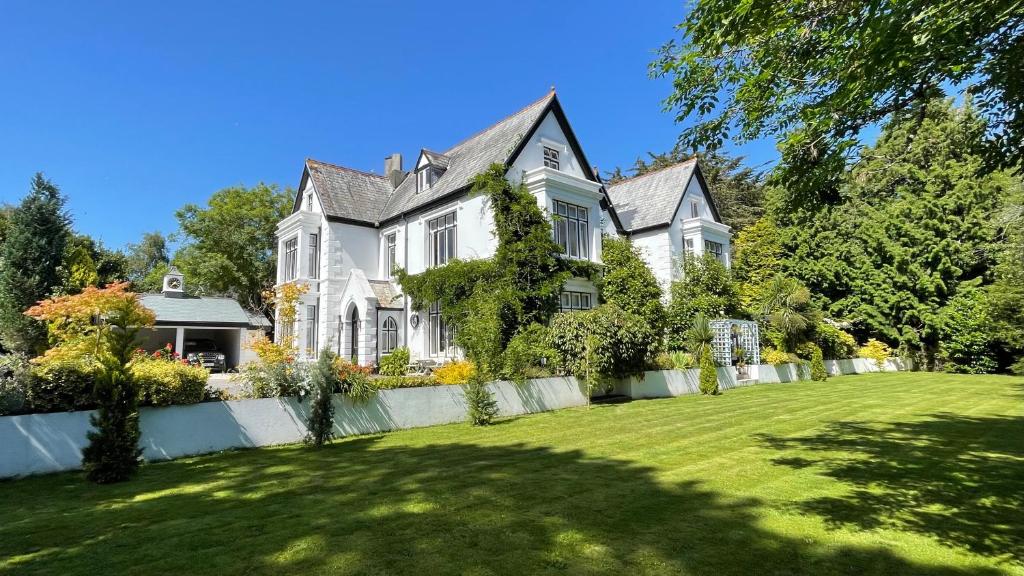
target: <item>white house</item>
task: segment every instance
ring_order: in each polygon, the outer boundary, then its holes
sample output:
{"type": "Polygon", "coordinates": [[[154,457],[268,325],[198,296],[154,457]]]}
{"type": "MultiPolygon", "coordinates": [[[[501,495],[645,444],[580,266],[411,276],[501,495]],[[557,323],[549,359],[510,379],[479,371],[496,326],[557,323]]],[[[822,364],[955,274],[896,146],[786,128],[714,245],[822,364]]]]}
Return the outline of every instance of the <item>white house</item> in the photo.
{"type": "MultiPolygon", "coordinates": [[[[497,248],[490,205],[483,197],[469,195],[471,179],[494,163],[505,165],[509,180],[524,183],[546,212],[559,215],[554,224],[555,239],[566,257],[601,262],[602,233],[633,236],[662,282],[672,279],[671,265],[688,245],[698,254],[706,250],[719,251],[728,264],[729,229],[721,224],[697,165],[693,162],[606,187],[591,168],[553,91],[532,104],[443,152],[422,149],[411,171],[403,171],[401,154],[386,157],[383,176],[307,159],[291,215],[278,223],[278,285],[295,281],[308,283],[310,288],[302,298],[296,324],[276,326],[276,338],[294,334],[301,356],[312,357],[325,346],[362,364],[372,364],[399,346],[408,346],[414,358],[444,359],[455,354],[452,326],[446,326],[437,307],[416,311],[390,276],[395,267],[416,273],[455,259],[490,258],[497,248]]],[[[578,278],[566,282],[561,303],[564,310],[586,309],[597,305],[597,291],[590,281],[578,278]]]]}

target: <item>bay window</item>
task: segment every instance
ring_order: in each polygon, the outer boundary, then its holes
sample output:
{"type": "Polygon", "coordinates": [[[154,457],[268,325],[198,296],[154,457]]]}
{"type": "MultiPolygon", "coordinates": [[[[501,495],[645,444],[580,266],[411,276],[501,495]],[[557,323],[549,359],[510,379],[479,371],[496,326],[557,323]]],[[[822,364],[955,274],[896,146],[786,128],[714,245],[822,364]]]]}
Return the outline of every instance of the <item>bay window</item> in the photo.
{"type": "Polygon", "coordinates": [[[588,209],[556,200],[553,204],[555,241],[561,249],[562,255],[572,258],[589,259],[589,230],[588,209]]]}
{"type": "Polygon", "coordinates": [[[283,260],[284,266],[284,280],[289,281],[294,280],[297,276],[298,252],[298,237],[293,237],[285,242],[284,247],[284,256],[283,260]]]}

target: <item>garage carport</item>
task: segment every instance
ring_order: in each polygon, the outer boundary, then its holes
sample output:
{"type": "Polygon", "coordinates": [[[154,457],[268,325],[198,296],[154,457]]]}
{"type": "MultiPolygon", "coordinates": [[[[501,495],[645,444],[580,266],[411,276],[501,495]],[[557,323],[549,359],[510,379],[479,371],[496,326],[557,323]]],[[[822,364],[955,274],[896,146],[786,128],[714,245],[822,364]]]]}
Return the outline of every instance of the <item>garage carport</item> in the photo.
{"type": "Polygon", "coordinates": [[[140,296],[143,305],[153,311],[156,316],[155,327],[141,330],[139,335],[142,348],[151,351],[171,345],[175,352],[184,355],[187,342],[199,339],[208,339],[215,342],[219,351],[224,353],[228,370],[237,367],[242,357],[242,349],[247,331],[251,328],[250,317],[236,301],[230,298],[190,296],[166,290],[159,294],[144,294],[140,296]]]}

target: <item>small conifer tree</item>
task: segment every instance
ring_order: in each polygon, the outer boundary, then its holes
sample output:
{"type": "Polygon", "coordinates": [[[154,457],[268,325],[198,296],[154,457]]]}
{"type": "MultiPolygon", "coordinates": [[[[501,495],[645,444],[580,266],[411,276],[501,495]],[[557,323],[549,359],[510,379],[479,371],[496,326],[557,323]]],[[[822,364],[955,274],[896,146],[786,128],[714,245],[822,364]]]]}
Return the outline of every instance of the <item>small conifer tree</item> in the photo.
{"type": "Polygon", "coordinates": [[[307,435],[304,441],[311,446],[320,447],[332,440],[334,436],[333,428],[334,424],[334,407],[332,403],[332,394],[339,389],[341,382],[335,366],[335,355],[325,348],[320,354],[315,367],[312,371],[310,377],[310,396],[311,406],[307,421],[307,435]]]}
{"type": "Polygon", "coordinates": [[[713,358],[710,346],[704,346],[700,355],[699,371],[699,387],[702,394],[709,395],[716,395],[719,393],[717,371],[713,358]]]}

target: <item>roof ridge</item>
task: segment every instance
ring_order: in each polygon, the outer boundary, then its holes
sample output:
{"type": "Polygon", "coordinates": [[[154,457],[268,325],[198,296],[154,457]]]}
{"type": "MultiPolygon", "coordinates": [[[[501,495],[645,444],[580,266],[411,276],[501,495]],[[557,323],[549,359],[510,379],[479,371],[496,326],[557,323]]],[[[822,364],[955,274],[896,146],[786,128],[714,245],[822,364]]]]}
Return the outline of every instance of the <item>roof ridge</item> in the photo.
{"type": "Polygon", "coordinates": [[[492,130],[508,120],[524,112],[542,102],[548,99],[555,97],[556,93],[553,90],[548,92],[542,97],[536,100],[514,112],[502,118],[486,128],[478,131],[458,142],[443,152],[444,155],[449,155],[456,148],[492,130]]]}
{"type": "Polygon", "coordinates": [[[691,157],[691,158],[660,168],[646,172],[642,174],[627,178],[615,183],[607,185],[612,187],[632,182],[648,176],[656,174],[688,164],[696,162],[698,158],[695,156],[691,157]]]}
{"type": "Polygon", "coordinates": [[[382,179],[386,179],[387,177],[382,175],[335,164],[328,162],[322,161],[307,157],[305,161],[315,163],[327,166],[341,170],[358,174],[382,179]]]}

